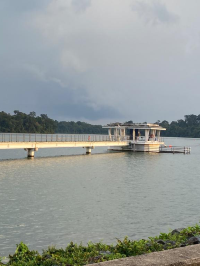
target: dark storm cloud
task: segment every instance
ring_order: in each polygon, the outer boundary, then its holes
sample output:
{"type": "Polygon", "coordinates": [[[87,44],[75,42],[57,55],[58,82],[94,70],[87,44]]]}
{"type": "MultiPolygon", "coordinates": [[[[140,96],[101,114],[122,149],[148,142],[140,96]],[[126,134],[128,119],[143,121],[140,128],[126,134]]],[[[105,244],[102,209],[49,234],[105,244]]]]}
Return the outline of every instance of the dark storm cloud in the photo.
{"type": "Polygon", "coordinates": [[[72,103],[67,101],[65,104],[54,104],[51,106],[46,107],[47,113],[51,115],[51,116],[55,116],[55,110],[57,114],[57,116],[61,119],[66,119],[67,116],[69,118],[67,119],[72,119],[77,120],[81,119],[93,121],[98,120],[107,120],[108,118],[115,121],[117,120],[124,119],[124,118],[118,111],[118,110],[108,106],[99,106],[97,110],[92,107],[80,102],[78,103],[72,103]]]}
{"type": "Polygon", "coordinates": [[[2,110],[9,112],[18,109],[25,112],[36,111],[37,114],[46,113],[55,119],[69,119],[93,121],[117,120],[152,121],[165,119],[172,120],[180,118],[186,113],[199,113],[198,101],[200,80],[198,71],[200,47],[198,26],[200,22],[199,13],[200,3],[195,0],[162,0],[158,1],[152,0],[93,0],[0,0],[0,30],[1,34],[0,57],[0,105],[2,110]],[[157,25],[150,28],[149,25],[157,25]]]}
{"type": "MultiPolygon", "coordinates": [[[[58,118],[79,120],[81,118],[93,121],[98,119],[107,118],[121,117],[118,111],[111,107],[105,104],[100,104],[96,105],[91,101],[87,91],[83,88],[76,87],[75,91],[70,83],[70,68],[69,73],[65,73],[65,80],[69,80],[65,85],[59,78],[61,70],[57,63],[57,59],[59,52],[56,47],[48,47],[35,30],[30,27],[30,22],[25,15],[32,11],[42,10],[49,1],[44,0],[28,1],[23,0],[15,1],[7,0],[0,3],[0,10],[6,11],[1,18],[3,22],[0,26],[3,34],[0,50],[1,61],[0,62],[0,87],[1,93],[0,102],[1,110],[8,112],[15,110],[20,110],[27,113],[33,110],[37,113],[46,113],[54,118],[58,118]]],[[[76,11],[83,11],[90,6],[90,0],[85,0],[81,1],[73,0],[71,3],[76,11]]]]}
{"type": "Polygon", "coordinates": [[[1,94],[0,103],[1,109],[0,111],[5,111],[10,112],[17,110],[28,113],[32,110],[39,114],[44,113],[55,119],[59,117],[61,119],[70,119],[79,120],[80,118],[94,121],[98,119],[109,118],[117,118],[121,117],[118,111],[111,107],[102,105],[95,108],[90,101],[84,88],[77,89],[74,91],[69,88],[60,86],[57,81],[39,80],[31,74],[26,71],[19,70],[11,73],[9,69],[9,74],[5,71],[1,71],[2,75],[0,82],[0,88],[7,88],[1,94]],[[11,105],[14,110],[9,110],[11,105]]]}

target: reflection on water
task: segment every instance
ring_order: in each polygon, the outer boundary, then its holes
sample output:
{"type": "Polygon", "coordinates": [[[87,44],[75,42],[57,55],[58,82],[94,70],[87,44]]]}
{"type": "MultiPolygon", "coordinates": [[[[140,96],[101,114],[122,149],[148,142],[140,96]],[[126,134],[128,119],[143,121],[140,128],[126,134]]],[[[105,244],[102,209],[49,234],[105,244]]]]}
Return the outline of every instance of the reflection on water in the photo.
{"type": "Polygon", "coordinates": [[[31,249],[41,250],[50,245],[65,246],[71,241],[78,242],[98,241],[102,240],[109,243],[114,243],[116,238],[122,238],[127,235],[132,239],[144,238],[155,235],[162,231],[168,232],[169,229],[195,224],[200,220],[200,209],[199,205],[200,195],[199,191],[200,181],[199,175],[200,171],[200,140],[186,139],[166,139],[167,144],[193,147],[191,155],[176,154],[134,153],[107,153],[105,147],[93,150],[94,155],[82,155],[68,156],[66,155],[85,153],[85,149],[44,149],[35,154],[38,158],[31,160],[24,158],[27,154],[23,151],[6,151],[0,153],[0,211],[0,252],[2,256],[14,252],[16,244],[22,241],[28,244],[31,249]],[[8,154],[14,160],[5,160],[8,154]],[[58,156],[43,158],[43,156],[58,156]]]}

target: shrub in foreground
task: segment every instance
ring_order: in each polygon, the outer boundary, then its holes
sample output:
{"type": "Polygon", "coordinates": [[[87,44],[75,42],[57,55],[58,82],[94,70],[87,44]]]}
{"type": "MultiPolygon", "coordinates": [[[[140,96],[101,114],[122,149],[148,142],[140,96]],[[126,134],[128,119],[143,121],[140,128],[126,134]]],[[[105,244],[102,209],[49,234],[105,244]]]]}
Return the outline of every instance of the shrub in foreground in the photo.
{"type": "MultiPolygon", "coordinates": [[[[133,241],[125,237],[124,240],[117,240],[117,245],[107,245],[100,242],[95,244],[90,242],[85,246],[81,244],[79,245],[75,244],[72,242],[64,249],[58,249],[54,247],[50,247],[41,254],[36,251],[30,251],[27,246],[23,243],[18,244],[15,252],[13,255],[9,255],[9,261],[6,265],[9,266],[67,266],[77,265],[75,266],[90,264],[121,258],[129,257],[157,251],[161,251],[165,249],[170,249],[178,247],[182,247],[188,245],[200,243],[200,225],[194,225],[196,226],[185,228],[177,229],[167,234],[163,233],[156,237],[150,237],[146,240],[144,239],[137,241],[133,241]]],[[[4,265],[6,264],[1,263],[1,257],[0,259],[0,265],[4,265]]]]}

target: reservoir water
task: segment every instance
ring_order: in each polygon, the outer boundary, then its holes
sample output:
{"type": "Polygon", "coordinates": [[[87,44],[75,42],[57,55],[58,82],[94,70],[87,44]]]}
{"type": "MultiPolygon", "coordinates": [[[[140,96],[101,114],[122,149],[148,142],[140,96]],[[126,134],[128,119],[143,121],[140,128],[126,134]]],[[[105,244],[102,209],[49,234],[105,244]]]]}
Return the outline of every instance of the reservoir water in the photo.
{"type": "Polygon", "coordinates": [[[21,150],[0,150],[0,256],[5,256],[14,252],[17,244],[22,241],[28,245],[30,249],[41,251],[51,245],[58,247],[64,247],[71,241],[78,243],[96,242],[101,240],[107,243],[116,243],[116,238],[122,239],[126,236],[134,240],[157,235],[161,232],[167,232],[171,229],[197,224],[200,219],[200,139],[165,138],[165,143],[180,146],[190,146],[192,150],[190,155],[176,154],[137,153],[126,152],[116,153],[107,152],[107,148],[97,148],[92,151],[92,155],[85,155],[85,149],[42,149],[35,153],[35,159],[27,159],[25,151],[21,150]]]}

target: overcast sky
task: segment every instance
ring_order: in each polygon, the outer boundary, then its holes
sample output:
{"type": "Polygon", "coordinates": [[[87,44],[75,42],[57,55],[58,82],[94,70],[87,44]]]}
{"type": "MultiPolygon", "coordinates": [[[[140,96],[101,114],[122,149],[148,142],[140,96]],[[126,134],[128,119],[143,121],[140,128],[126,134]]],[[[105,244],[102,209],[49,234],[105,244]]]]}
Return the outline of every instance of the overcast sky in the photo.
{"type": "Polygon", "coordinates": [[[34,110],[37,115],[44,113],[57,120],[79,120],[93,123],[101,123],[132,120],[136,122],[152,122],[165,119],[169,121],[183,118],[185,114],[200,114],[200,18],[199,14],[200,0],[0,0],[0,111],[13,113],[13,109],[28,113],[34,110]]]}

